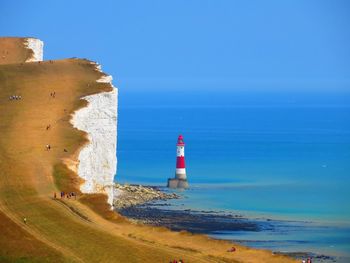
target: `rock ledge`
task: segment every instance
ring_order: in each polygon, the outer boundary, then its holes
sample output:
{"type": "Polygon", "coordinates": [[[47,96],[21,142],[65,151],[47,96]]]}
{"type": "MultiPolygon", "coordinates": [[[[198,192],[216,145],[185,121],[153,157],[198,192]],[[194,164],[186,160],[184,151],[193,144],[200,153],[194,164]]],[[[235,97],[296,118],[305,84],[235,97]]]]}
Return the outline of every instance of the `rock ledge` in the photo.
{"type": "Polygon", "coordinates": [[[121,209],[145,203],[150,201],[157,200],[179,199],[181,197],[175,193],[166,193],[160,190],[156,187],[149,186],[121,184],[114,184],[114,200],[113,204],[115,209],[121,209]]]}

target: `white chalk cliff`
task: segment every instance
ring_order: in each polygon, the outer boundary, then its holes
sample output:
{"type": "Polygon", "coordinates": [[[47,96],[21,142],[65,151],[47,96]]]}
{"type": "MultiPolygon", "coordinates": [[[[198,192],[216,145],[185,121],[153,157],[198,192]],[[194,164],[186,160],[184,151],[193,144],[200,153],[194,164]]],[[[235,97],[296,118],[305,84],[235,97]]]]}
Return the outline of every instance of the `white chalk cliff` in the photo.
{"type": "Polygon", "coordinates": [[[25,61],[26,62],[31,62],[42,61],[43,59],[43,48],[44,44],[43,41],[40,40],[35,38],[26,38],[24,43],[27,49],[31,49],[33,52],[32,56],[25,61]]]}
{"type": "MultiPolygon", "coordinates": [[[[72,123],[74,127],[87,133],[89,142],[79,153],[78,175],[85,180],[80,189],[84,193],[104,193],[108,195],[108,203],[112,205],[114,196],[113,192],[114,178],[116,173],[117,161],[116,153],[117,141],[117,102],[118,90],[112,84],[112,77],[105,75],[96,82],[109,83],[114,89],[109,92],[104,92],[81,98],[88,101],[88,106],[76,111],[72,119],[72,123]]],[[[97,64],[96,66],[97,70],[100,70],[97,64]]]]}
{"type": "MultiPolygon", "coordinates": [[[[117,145],[117,106],[118,90],[112,84],[112,77],[101,72],[101,66],[96,63],[90,62],[95,66],[96,70],[103,74],[101,78],[96,82],[107,83],[113,88],[111,92],[104,92],[89,96],[83,97],[88,102],[87,106],[75,112],[72,118],[71,122],[75,128],[86,132],[89,142],[79,151],[77,169],[75,165],[69,167],[76,172],[78,176],[84,179],[84,183],[80,186],[80,190],[84,193],[103,193],[108,195],[108,203],[112,206],[114,195],[114,176],[116,175],[117,163],[116,151],[117,145]]],[[[32,56],[25,61],[27,62],[43,61],[43,48],[44,44],[41,40],[33,38],[26,38],[24,43],[27,48],[33,51],[32,56]]]]}

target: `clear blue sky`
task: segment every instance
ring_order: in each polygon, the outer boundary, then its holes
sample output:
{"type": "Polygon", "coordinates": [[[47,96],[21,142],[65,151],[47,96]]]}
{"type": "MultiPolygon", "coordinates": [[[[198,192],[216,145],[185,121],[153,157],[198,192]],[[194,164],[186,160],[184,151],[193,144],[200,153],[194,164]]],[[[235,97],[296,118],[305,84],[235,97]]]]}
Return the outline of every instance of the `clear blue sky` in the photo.
{"type": "Polygon", "coordinates": [[[135,90],[147,88],[162,89],[198,89],[202,88],[229,89],[323,89],[350,90],[350,1],[324,0],[248,1],[193,0],[125,1],[53,1],[41,0],[21,1],[4,0],[0,1],[0,36],[32,36],[42,39],[45,43],[44,59],[56,59],[76,56],[95,60],[101,63],[105,71],[113,75],[118,86],[130,90],[135,90]]]}

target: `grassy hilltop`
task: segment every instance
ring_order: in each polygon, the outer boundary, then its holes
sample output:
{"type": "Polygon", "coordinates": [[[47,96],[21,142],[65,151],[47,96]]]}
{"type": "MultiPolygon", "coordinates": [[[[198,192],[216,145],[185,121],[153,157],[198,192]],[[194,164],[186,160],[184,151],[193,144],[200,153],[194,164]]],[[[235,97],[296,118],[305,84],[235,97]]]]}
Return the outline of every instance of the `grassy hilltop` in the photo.
{"type": "Polygon", "coordinates": [[[33,53],[32,49],[27,49],[26,46],[26,39],[24,38],[0,38],[0,65],[3,64],[21,63],[32,57],[33,53]]]}
{"type": "Polygon", "coordinates": [[[53,193],[61,191],[79,191],[80,178],[66,167],[77,163],[77,152],[87,141],[84,133],[73,128],[69,121],[72,113],[87,103],[80,97],[112,90],[109,84],[96,82],[102,75],[90,61],[78,59],[69,59],[54,61],[22,63],[33,54],[24,45],[24,38],[0,38],[0,55],[5,57],[0,57],[0,262],[168,262],[173,259],[183,259],[187,262],[296,262],[286,257],[273,254],[269,251],[251,249],[235,245],[238,251],[231,253],[225,251],[232,245],[224,241],[213,240],[201,235],[194,235],[184,232],[172,232],[166,229],[133,224],[120,216],[109,211],[105,195],[86,195],[80,194],[78,200],[53,200],[53,193]],[[22,100],[9,100],[12,95],[22,96],[22,100]],[[48,144],[52,145],[50,152],[44,147],[48,144]],[[49,95],[56,92],[55,98],[49,95]],[[22,221],[25,216],[28,222],[22,221]]]}

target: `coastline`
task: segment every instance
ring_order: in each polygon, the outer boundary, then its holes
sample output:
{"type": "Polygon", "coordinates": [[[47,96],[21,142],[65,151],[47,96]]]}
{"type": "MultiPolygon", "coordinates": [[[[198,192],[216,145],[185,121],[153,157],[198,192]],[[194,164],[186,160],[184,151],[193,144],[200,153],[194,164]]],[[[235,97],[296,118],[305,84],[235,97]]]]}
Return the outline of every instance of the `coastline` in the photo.
{"type": "MultiPolygon", "coordinates": [[[[172,208],[170,203],[166,202],[172,199],[182,199],[181,195],[175,194],[174,198],[160,187],[153,186],[131,185],[134,189],[128,191],[127,195],[121,193],[122,200],[113,208],[120,214],[126,217],[133,222],[158,227],[166,227],[172,231],[181,232],[185,231],[190,233],[207,235],[214,239],[224,240],[256,249],[257,248],[269,249],[274,254],[289,256],[295,259],[300,260],[312,257],[315,262],[329,263],[332,262],[347,262],[348,258],[329,254],[326,251],[321,253],[307,250],[288,250],[268,248],[261,246],[255,246],[251,243],[258,243],[262,241],[257,240],[250,242],[244,239],[230,238],[229,233],[266,233],[284,231],[289,228],[306,228],[311,226],[313,222],[299,221],[295,220],[279,219],[271,217],[246,217],[236,212],[204,210],[198,210],[179,208],[172,208]],[[137,191],[136,188],[143,189],[148,189],[153,195],[158,197],[151,198],[143,198],[142,193],[137,191]],[[131,202],[127,200],[139,200],[136,202],[131,202]],[[165,198],[158,198],[163,195],[165,198]]],[[[121,187],[131,187],[118,184],[117,189],[121,187]]],[[[276,241],[270,241],[272,244],[276,241]]],[[[115,198],[118,199],[118,194],[115,198]]],[[[263,242],[269,242],[268,240],[263,242]]]]}
{"type": "Polygon", "coordinates": [[[178,199],[181,197],[174,193],[169,194],[162,191],[156,186],[146,186],[138,185],[130,184],[132,185],[126,184],[120,184],[114,183],[114,199],[113,203],[114,209],[119,210],[125,209],[133,207],[157,200],[161,200],[178,199]]]}
{"type": "Polygon", "coordinates": [[[0,213],[6,217],[2,222],[3,228],[9,230],[0,236],[0,258],[6,261],[17,261],[26,258],[31,261],[42,261],[49,258],[56,262],[136,262],[167,262],[177,256],[188,262],[244,262],[248,260],[252,262],[296,262],[292,258],[280,255],[272,255],[271,251],[253,249],[238,245],[236,253],[228,253],[227,249],[233,245],[229,242],[215,240],[206,236],[175,232],[161,227],[152,227],[129,222],[112,211],[107,203],[107,196],[103,194],[88,194],[78,195],[77,201],[67,198],[57,200],[56,193],[78,191],[80,181],[75,173],[68,169],[62,162],[72,156],[76,157],[76,151],[87,144],[86,132],[73,128],[71,122],[71,113],[88,105],[81,98],[103,92],[111,92],[111,87],[105,83],[95,83],[101,75],[88,60],[66,59],[23,64],[18,63],[0,66],[5,81],[1,93],[4,103],[0,105],[3,124],[1,128],[2,136],[1,147],[4,151],[3,160],[0,164],[2,173],[0,186],[7,191],[0,191],[1,202],[0,213]],[[13,90],[17,90],[24,100],[14,102],[6,99],[13,94],[13,90]],[[26,233],[25,239],[12,235],[15,233],[26,233]],[[44,148],[48,143],[52,147],[44,148]]]}

